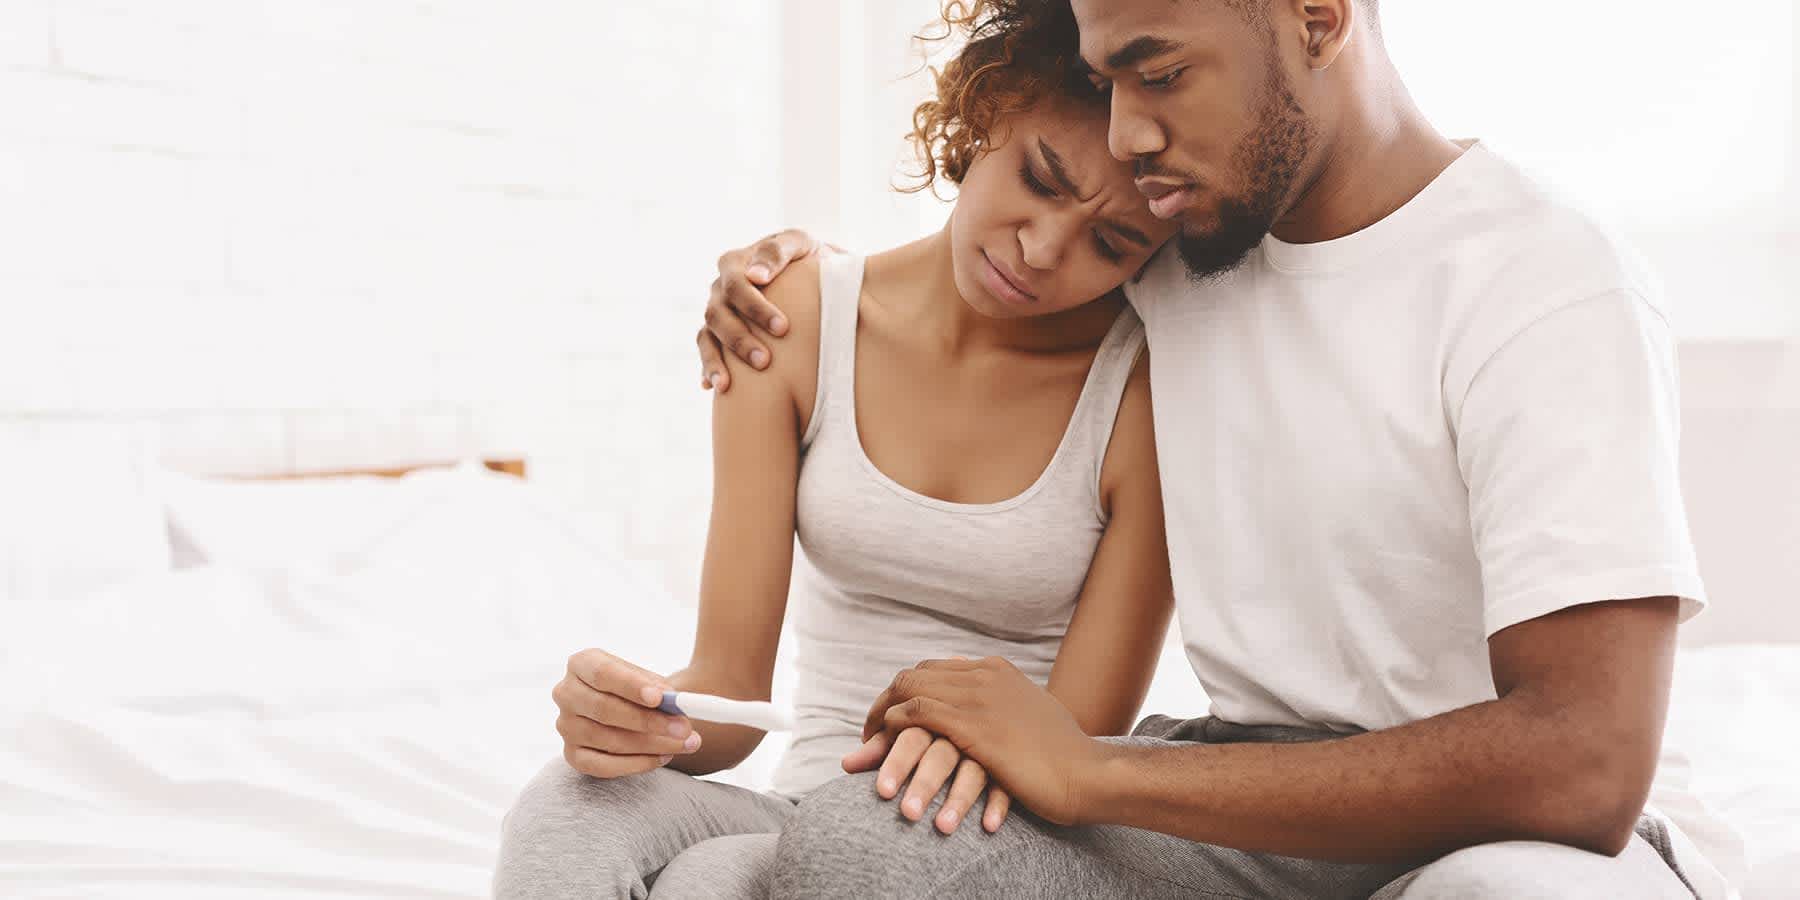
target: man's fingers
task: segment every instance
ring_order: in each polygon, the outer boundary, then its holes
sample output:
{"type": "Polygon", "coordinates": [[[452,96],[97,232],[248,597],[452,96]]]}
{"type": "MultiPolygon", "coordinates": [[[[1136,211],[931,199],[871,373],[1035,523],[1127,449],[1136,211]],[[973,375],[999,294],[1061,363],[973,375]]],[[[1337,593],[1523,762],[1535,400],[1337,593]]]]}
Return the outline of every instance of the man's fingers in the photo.
{"type": "Polygon", "coordinates": [[[706,308],[704,315],[706,327],[721,345],[757,369],[765,368],[771,358],[767,350],[752,334],[749,323],[753,322],[767,328],[766,321],[776,313],[776,309],[755,287],[739,277],[724,282],[706,308]]]}
{"type": "Polygon", "coordinates": [[[959,763],[948,795],[934,820],[937,830],[946,835],[952,834],[980,796],[987,782],[986,770],[973,760],[964,758],[959,763]]]}
{"type": "Polygon", "coordinates": [[[568,663],[568,672],[596,690],[629,699],[648,707],[660,706],[663,692],[667,689],[666,680],[658,675],[605,652],[595,649],[586,649],[572,655],[568,663]]]}
{"type": "Polygon", "coordinates": [[[1011,805],[1010,794],[998,787],[994,787],[989,790],[988,799],[982,820],[983,828],[990,833],[997,832],[1006,819],[1011,805]]]}
{"type": "Polygon", "coordinates": [[[877,793],[884,799],[892,799],[899,793],[900,787],[933,742],[934,736],[922,729],[909,729],[901,732],[895,740],[891,749],[882,764],[877,779],[877,793]]]}
{"type": "Polygon", "coordinates": [[[670,761],[670,756],[636,756],[608,754],[585,748],[566,748],[564,755],[566,762],[577,771],[592,777],[606,779],[638,774],[656,769],[670,761]]]}
{"type": "Polygon", "coordinates": [[[708,329],[702,328],[697,332],[696,341],[701,363],[701,379],[702,387],[723,393],[729,390],[730,382],[729,366],[722,353],[721,345],[708,329]]]}
{"type": "Polygon", "coordinates": [[[923,670],[953,672],[978,670],[983,667],[983,661],[970,659],[960,656],[947,659],[933,659],[920,662],[915,668],[923,670]]]}
{"type": "Polygon", "coordinates": [[[875,769],[883,762],[888,753],[891,741],[888,735],[879,733],[842,758],[841,764],[845,772],[854,774],[875,769]]]}
{"type": "Polygon", "coordinates": [[[930,802],[939,792],[956,768],[961,756],[955,745],[946,740],[936,739],[931,744],[917,765],[901,802],[901,814],[913,821],[919,821],[930,802]]]}
{"type": "Polygon", "coordinates": [[[960,745],[965,735],[962,716],[959,710],[944,702],[930,697],[914,697],[901,703],[889,707],[885,716],[885,730],[900,731],[913,728],[921,728],[950,739],[960,745]]]}
{"type": "Polygon", "coordinates": [[[788,229],[760,240],[750,250],[750,256],[745,274],[754,284],[765,285],[772,281],[794,260],[805,256],[815,251],[817,243],[809,234],[797,229],[788,229]]]}
{"type": "Polygon", "coordinates": [[[865,740],[891,727],[891,709],[898,705],[923,696],[960,700],[966,697],[971,683],[969,675],[974,669],[950,668],[964,664],[978,668],[978,663],[967,661],[940,660],[925,662],[897,673],[871,706],[865,721],[863,736],[865,740]]]}

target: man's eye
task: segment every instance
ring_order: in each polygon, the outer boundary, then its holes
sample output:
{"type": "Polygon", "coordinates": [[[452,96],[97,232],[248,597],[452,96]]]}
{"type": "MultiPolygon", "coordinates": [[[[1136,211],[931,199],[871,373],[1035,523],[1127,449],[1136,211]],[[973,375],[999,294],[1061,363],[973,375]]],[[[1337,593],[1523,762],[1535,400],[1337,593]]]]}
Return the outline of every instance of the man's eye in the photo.
{"type": "Polygon", "coordinates": [[[1022,163],[1019,169],[1020,176],[1030,192],[1045,197],[1052,197],[1056,196],[1055,190],[1038,178],[1032,170],[1029,163],[1022,163]]]}
{"type": "Polygon", "coordinates": [[[1171,86],[1184,71],[1184,68],[1177,68],[1162,76],[1155,78],[1144,78],[1142,82],[1144,86],[1152,88],[1165,88],[1171,86]]]}

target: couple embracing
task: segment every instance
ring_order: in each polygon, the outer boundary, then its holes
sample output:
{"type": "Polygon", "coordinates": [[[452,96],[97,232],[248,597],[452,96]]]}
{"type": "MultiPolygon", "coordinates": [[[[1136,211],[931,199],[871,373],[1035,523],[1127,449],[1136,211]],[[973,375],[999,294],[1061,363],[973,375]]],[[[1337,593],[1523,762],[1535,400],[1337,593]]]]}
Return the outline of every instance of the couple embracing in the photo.
{"type": "Polygon", "coordinates": [[[625,646],[577,652],[555,694],[565,752],[529,784],[506,819],[494,890],[501,897],[1692,897],[1729,896],[1704,844],[1717,826],[1699,814],[1677,824],[1652,806],[1678,626],[1705,604],[1678,486],[1674,346],[1655,279],[1629,249],[1485,145],[1441,137],[1414,106],[1382,43],[1376,0],[976,0],[944,13],[968,38],[912,122],[926,182],[954,183],[957,202],[943,231],[867,258],[828,250],[792,231],[724,256],[700,339],[704,382],[714,389],[714,491],[693,658],[680,672],[644,671],[625,646]],[[701,780],[748,757],[764,733],[659,711],[664,689],[766,700],[785,622],[797,642],[796,728],[766,794],[701,780]],[[1137,719],[1172,609],[1211,715],[1137,719]],[[793,578],[795,536],[810,565],[793,578]]]}

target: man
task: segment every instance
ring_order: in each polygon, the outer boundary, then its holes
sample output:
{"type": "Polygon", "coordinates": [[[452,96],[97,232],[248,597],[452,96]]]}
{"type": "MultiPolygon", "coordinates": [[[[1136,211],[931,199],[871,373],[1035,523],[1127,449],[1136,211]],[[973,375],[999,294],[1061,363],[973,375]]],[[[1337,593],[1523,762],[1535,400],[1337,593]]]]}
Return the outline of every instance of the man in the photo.
{"type": "MultiPolygon", "coordinates": [[[[1416,109],[1382,45],[1374,0],[1073,0],[1081,56],[1111,103],[1110,149],[1135,165],[1154,214],[1181,220],[1182,234],[1127,292],[1149,327],[1155,414],[1178,613],[1191,663],[1212,701],[1212,717],[1184,723],[1152,716],[1131,739],[1091,740],[1050,696],[1001,660],[932,660],[899,674],[869,714],[868,745],[846,767],[872,770],[899,729],[919,725],[951,739],[1031,811],[992,835],[966,828],[947,838],[894,815],[864,776],[843,779],[812,796],[782,838],[776,891],[801,896],[1712,897],[1729,889],[1689,840],[1644,808],[1660,753],[1677,626],[1704,603],[1677,482],[1674,348],[1656,287],[1637,259],[1485,146],[1442,138],[1416,109]]],[[[730,387],[720,342],[759,368],[770,350],[737,316],[776,336],[784,327],[745,275],[765,283],[812,241],[791,232],[723,258],[700,344],[708,384],[730,387]]]]}

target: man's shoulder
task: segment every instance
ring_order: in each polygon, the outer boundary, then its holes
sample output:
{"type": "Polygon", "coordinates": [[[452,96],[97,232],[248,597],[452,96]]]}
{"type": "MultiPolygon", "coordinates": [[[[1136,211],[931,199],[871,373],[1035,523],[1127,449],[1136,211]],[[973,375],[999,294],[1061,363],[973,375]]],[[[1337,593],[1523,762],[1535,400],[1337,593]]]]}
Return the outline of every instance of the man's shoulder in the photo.
{"type": "Polygon", "coordinates": [[[1474,171],[1434,234],[1440,256],[1458,269],[1461,283],[1480,287],[1464,292],[1463,301],[1473,306],[1504,305],[1526,315],[1547,313],[1559,306],[1619,290],[1633,294],[1663,313],[1661,286],[1645,258],[1614,229],[1560,191],[1500,153],[1479,144],[1470,149],[1474,171]]]}

